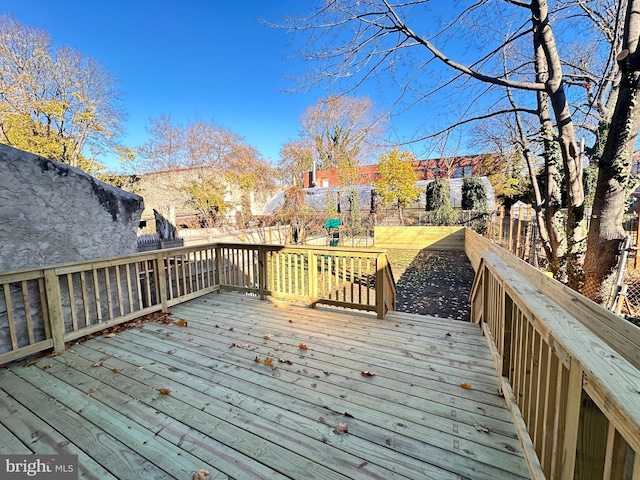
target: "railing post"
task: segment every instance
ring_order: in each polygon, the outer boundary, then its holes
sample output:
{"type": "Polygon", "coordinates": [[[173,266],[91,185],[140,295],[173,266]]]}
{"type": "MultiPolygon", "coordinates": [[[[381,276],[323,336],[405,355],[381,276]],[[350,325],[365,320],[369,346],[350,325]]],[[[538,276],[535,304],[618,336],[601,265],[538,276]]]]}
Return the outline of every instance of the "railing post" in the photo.
{"type": "Polygon", "coordinates": [[[502,369],[501,376],[511,378],[511,346],[513,322],[513,301],[506,292],[502,288],[502,295],[504,300],[503,319],[503,324],[501,346],[502,351],[501,354],[502,369]]]}
{"type": "Polygon", "coordinates": [[[384,282],[385,278],[384,276],[385,260],[386,256],[379,254],[376,257],[376,273],[375,282],[376,304],[377,319],[383,319],[385,315],[384,288],[384,282]]]}
{"type": "Polygon", "coordinates": [[[609,423],[608,429],[603,478],[614,480],[624,479],[625,469],[625,462],[628,449],[628,445],[612,423],[609,423]]]}
{"type": "Polygon", "coordinates": [[[514,251],[513,246],[513,226],[514,218],[513,220],[515,210],[513,206],[510,208],[509,219],[509,225],[507,249],[508,251],[512,252],[514,251]]]}
{"type": "Polygon", "coordinates": [[[45,287],[50,326],[54,350],[56,353],[65,351],[65,344],[64,339],[65,329],[64,320],[62,312],[61,294],[59,281],[54,269],[44,269],[44,275],[45,287]]]}
{"type": "Polygon", "coordinates": [[[215,252],[215,272],[214,279],[215,283],[218,287],[222,287],[223,272],[222,271],[223,266],[222,257],[222,249],[220,246],[216,246],[214,250],[215,252]]]}
{"type": "Polygon", "coordinates": [[[266,248],[262,247],[258,247],[258,280],[259,284],[258,286],[260,299],[263,300],[266,298],[267,276],[267,252],[266,248]]]}
{"type": "Polygon", "coordinates": [[[565,412],[564,431],[557,432],[563,439],[562,443],[563,447],[561,459],[562,468],[560,480],[573,480],[574,478],[578,440],[583,383],[583,370],[572,357],[569,369],[569,374],[565,412]]]}
{"type": "Polygon", "coordinates": [[[310,307],[315,308],[316,303],[318,294],[317,275],[317,258],[314,250],[309,250],[308,255],[308,264],[309,266],[308,271],[309,277],[308,281],[309,287],[309,293],[310,307]]]}
{"type": "Polygon", "coordinates": [[[161,306],[164,313],[168,312],[167,295],[167,279],[166,272],[165,257],[161,249],[156,256],[156,270],[158,273],[158,285],[157,287],[161,306]]]}

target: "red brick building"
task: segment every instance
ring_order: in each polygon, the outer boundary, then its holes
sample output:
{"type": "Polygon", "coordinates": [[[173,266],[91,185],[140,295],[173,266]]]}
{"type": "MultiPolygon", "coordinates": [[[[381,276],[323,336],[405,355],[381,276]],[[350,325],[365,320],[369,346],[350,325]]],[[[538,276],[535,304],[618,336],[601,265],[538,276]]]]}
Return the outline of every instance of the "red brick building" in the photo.
{"type": "MultiPolygon", "coordinates": [[[[414,169],[419,175],[419,180],[431,180],[437,178],[460,178],[478,175],[480,166],[486,163],[487,158],[491,156],[490,154],[463,156],[413,161],[414,169]]],[[[304,188],[316,187],[321,188],[340,186],[340,169],[316,170],[315,182],[313,182],[313,172],[307,172],[304,177],[304,188]]],[[[379,177],[377,165],[366,165],[358,168],[356,179],[356,184],[370,184],[379,177]]]]}

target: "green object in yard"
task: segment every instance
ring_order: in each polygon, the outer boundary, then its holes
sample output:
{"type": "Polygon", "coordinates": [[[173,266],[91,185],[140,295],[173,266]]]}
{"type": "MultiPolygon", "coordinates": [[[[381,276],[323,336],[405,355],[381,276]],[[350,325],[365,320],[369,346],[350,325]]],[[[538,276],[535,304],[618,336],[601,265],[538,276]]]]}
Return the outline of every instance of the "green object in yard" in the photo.
{"type": "Polygon", "coordinates": [[[335,229],[339,227],[342,221],[338,218],[333,218],[331,219],[327,219],[324,226],[325,229],[335,229]]]}

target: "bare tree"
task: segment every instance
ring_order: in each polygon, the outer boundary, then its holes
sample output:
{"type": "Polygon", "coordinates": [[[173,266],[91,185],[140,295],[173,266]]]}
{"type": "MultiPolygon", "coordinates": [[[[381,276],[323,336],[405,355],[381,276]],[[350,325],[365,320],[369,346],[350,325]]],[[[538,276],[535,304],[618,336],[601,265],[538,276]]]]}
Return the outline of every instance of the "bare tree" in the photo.
{"type": "Polygon", "coordinates": [[[151,119],[147,131],[150,137],[138,150],[139,170],[144,172],[186,169],[194,169],[197,173],[192,181],[178,187],[189,195],[193,204],[202,212],[213,218],[224,212],[225,193],[230,189],[241,198],[242,213],[246,216],[250,215],[251,195],[266,196],[273,190],[275,185],[273,168],[263,159],[257,149],[247,143],[243,137],[212,122],[195,121],[185,125],[172,122],[170,115],[165,114],[151,119]]]}
{"type": "Polygon", "coordinates": [[[375,110],[373,102],[367,97],[332,96],[319,100],[315,105],[308,107],[301,119],[300,139],[288,143],[281,153],[281,167],[292,168],[291,172],[299,176],[300,172],[309,171],[314,163],[318,169],[336,168],[340,171],[341,184],[346,185],[354,183],[358,165],[369,164],[375,161],[384,128],[384,120],[375,110]]]}
{"type": "Polygon", "coordinates": [[[288,185],[300,187],[304,182],[304,177],[305,173],[311,171],[313,167],[313,152],[309,144],[303,140],[299,139],[290,141],[283,145],[279,155],[280,159],[278,169],[278,175],[280,182],[284,185],[288,185]]]}
{"type": "MultiPolygon", "coordinates": [[[[550,15],[549,6],[546,0],[486,0],[468,6],[446,3],[446,11],[452,12],[451,17],[442,20],[439,27],[430,32],[427,17],[445,3],[435,1],[391,2],[387,0],[327,0],[309,15],[289,18],[288,26],[292,31],[308,33],[309,39],[304,53],[309,60],[322,63],[310,81],[348,79],[347,89],[353,89],[373,75],[389,74],[400,87],[399,99],[417,91],[409,103],[431,98],[455,83],[488,95],[498,87],[535,95],[535,110],[539,117],[545,149],[545,159],[548,169],[556,162],[562,166],[567,194],[566,251],[564,255],[568,284],[574,288],[582,287],[587,234],[582,181],[582,162],[564,70],[553,25],[557,17],[550,15]],[[436,44],[446,45],[446,36],[464,32],[471,19],[484,19],[485,34],[480,45],[471,38],[472,47],[483,47],[477,55],[462,54],[460,59],[451,58],[436,44]],[[508,76],[504,74],[500,53],[516,44],[521,52],[526,38],[529,43],[529,60],[510,67],[508,76]],[[424,81],[436,63],[445,66],[451,76],[434,85],[424,81]],[[400,76],[408,70],[395,68],[401,64],[413,66],[412,74],[400,76]],[[500,27],[495,29],[495,17],[509,16],[509,22],[499,21],[500,27]]],[[[616,139],[611,126],[600,164],[600,172],[610,170],[609,177],[621,168],[624,173],[615,180],[621,185],[626,185],[631,156],[625,154],[626,164],[606,163],[606,158],[620,158],[621,154],[615,153],[624,142],[626,151],[629,144],[618,134],[616,139]]],[[[615,102],[621,118],[630,119],[624,125],[633,137],[637,131],[635,120],[636,78],[631,74],[627,90],[621,87],[615,102]]],[[[590,244],[608,242],[606,248],[612,255],[599,256],[595,250],[586,254],[598,262],[598,270],[589,281],[598,281],[614,267],[619,240],[601,231],[590,244]]],[[[618,204],[610,184],[605,179],[599,183],[601,203],[594,203],[594,214],[599,216],[605,204],[618,204]]],[[[634,19],[640,5],[640,0],[629,0],[623,38],[637,37],[634,19]]],[[[636,71],[636,45],[629,40],[625,42],[627,53],[620,60],[631,73],[636,71]]],[[[610,219],[621,230],[621,211],[613,209],[610,219]]],[[[597,3],[576,1],[575,5],[592,7],[599,12],[597,3]]],[[[485,111],[484,118],[505,112],[485,111]]],[[[598,299],[591,292],[585,291],[592,298],[598,299]]]]}

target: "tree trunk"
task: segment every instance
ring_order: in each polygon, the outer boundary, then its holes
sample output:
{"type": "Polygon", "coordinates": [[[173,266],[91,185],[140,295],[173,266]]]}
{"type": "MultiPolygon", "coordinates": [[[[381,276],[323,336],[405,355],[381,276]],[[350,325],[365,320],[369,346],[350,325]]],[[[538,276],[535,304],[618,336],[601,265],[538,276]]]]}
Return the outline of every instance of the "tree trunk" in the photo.
{"type": "Polygon", "coordinates": [[[584,216],[584,197],[582,181],[582,168],[580,154],[575,137],[575,131],[571,116],[569,105],[565,94],[562,69],[562,64],[548,17],[548,6],[546,0],[535,0],[531,1],[532,23],[534,30],[534,44],[542,49],[548,72],[538,71],[538,75],[547,76],[546,85],[546,91],[550,100],[558,132],[558,138],[565,176],[565,184],[567,192],[567,220],[566,231],[567,247],[566,256],[567,280],[570,287],[576,289],[581,287],[583,279],[583,265],[586,246],[586,220],[584,216]]]}
{"type": "Polygon", "coordinates": [[[640,111],[638,107],[640,83],[640,53],[637,46],[640,35],[640,0],[629,1],[625,26],[626,39],[623,50],[618,56],[618,61],[622,74],[619,93],[614,110],[604,150],[599,162],[599,172],[593,207],[593,213],[588,240],[587,257],[585,261],[586,280],[582,293],[598,303],[609,300],[601,295],[600,288],[601,284],[616,268],[619,249],[625,234],[622,223],[627,197],[627,187],[630,175],[633,151],[640,125],[640,111]]]}
{"type": "MultiPolygon", "coordinates": [[[[558,146],[554,138],[553,126],[551,120],[548,93],[540,90],[537,94],[537,103],[544,149],[543,153],[545,168],[545,184],[544,201],[536,206],[536,212],[540,234],[551,271],[556,279],[566,282],[566,241],[565,230],[560,211],[561,207],[560,177],[559,172],[562,161],[558,146]]],[[[538,36],[534,35],[535,64],[537,81],[543,82],[548,71],[546,58],[538,36]]],[[[529,172],[533,184],[537,184],[534,170],[529,172]]]]}

